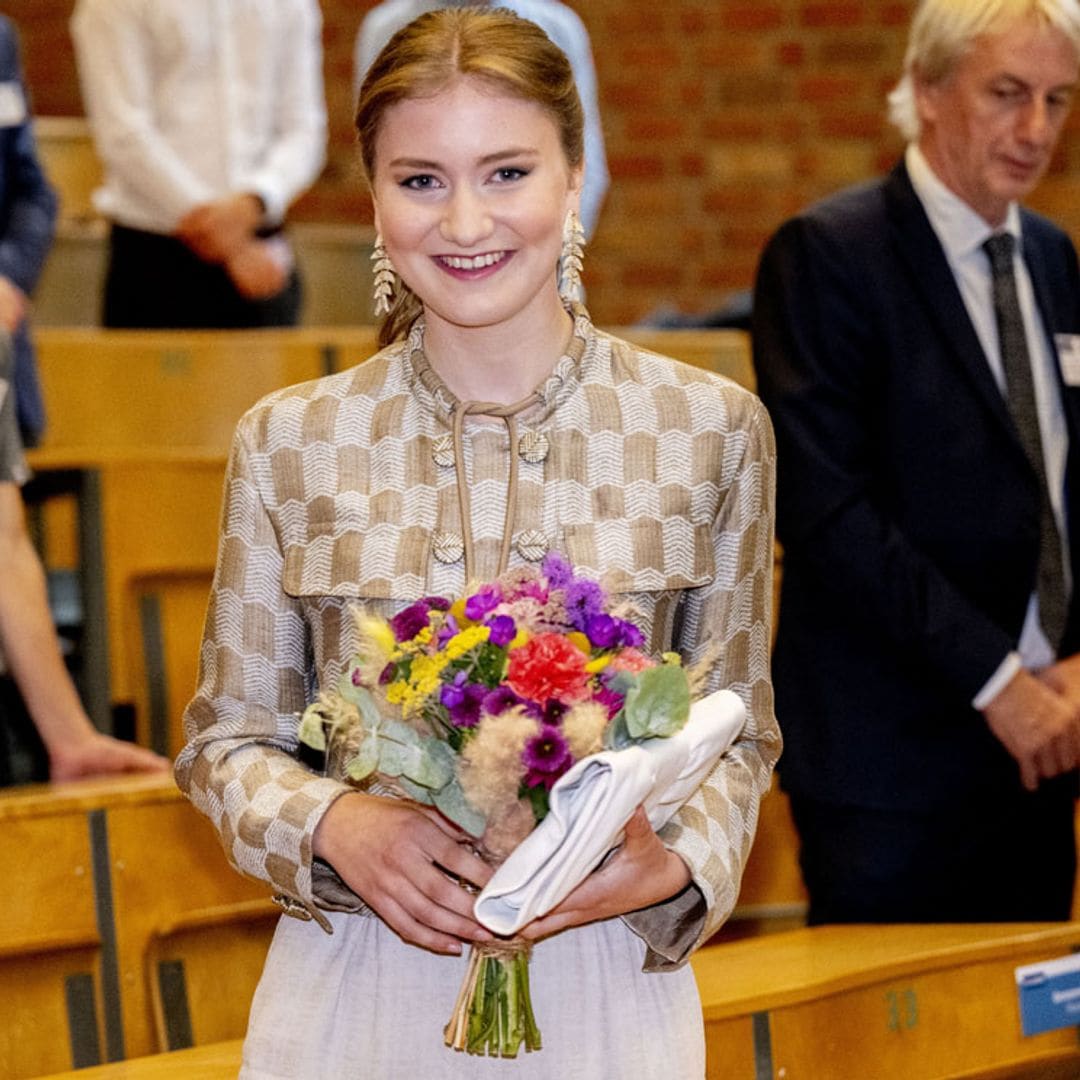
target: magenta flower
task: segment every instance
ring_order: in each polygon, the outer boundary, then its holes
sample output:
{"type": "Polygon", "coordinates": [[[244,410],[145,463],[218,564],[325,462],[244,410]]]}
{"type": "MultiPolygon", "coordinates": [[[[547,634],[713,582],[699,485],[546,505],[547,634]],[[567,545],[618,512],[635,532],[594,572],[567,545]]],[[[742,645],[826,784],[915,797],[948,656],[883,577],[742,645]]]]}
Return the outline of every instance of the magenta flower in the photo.
{"type": "Polygon", "coordinates": [[[440,701],[447,710],[454,725],[460,728],[468,728],[475,727],[480,718],[481,707],[489,691],[484,685],[469,683],[465,672],[461,671],[456,674],[453,682],[443,685],[440,690],[440,701]]]}
{"type": "Polygon", "coordinates": [[[573,762],[569,746],[561,730],[554,725],[545,723],[541,727],[539,733],[527,742],[522,753],[522,758],[527,770],[525,780],[526,786],[531,787],[542,785],[549,790],[563,773],[567,771],[573,762]]]}
{"type": "Polygon", "coordinates": [[[396,641],[401,642],[408,641],[415,637],[419,632],[429,625],[429,614],[427,604],[423,601],[418,601],[401,611],[390,619],[390,625],[396,641]]]}

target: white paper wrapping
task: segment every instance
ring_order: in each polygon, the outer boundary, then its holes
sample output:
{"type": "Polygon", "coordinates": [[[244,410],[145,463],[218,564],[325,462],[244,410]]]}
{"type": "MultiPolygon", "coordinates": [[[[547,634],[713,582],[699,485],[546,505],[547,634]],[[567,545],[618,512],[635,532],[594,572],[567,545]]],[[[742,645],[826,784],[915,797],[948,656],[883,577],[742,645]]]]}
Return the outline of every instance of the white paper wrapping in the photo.
{"type": "Polygon", "coordinates": [[[579,761],[552,787],[549,814],[508,857],[476,899],[473,912],[479,922],[494,933],[509,936],[556,906],[621,842],[623,828],[637,807],[642,804],[654,829],[659,829],[692,794],[743,728],[746,710],[740,698],[729,690],[719,690],[692,704],[686,725],[675,736],[653,739],[619,751],[605,751],[579,761]]]}

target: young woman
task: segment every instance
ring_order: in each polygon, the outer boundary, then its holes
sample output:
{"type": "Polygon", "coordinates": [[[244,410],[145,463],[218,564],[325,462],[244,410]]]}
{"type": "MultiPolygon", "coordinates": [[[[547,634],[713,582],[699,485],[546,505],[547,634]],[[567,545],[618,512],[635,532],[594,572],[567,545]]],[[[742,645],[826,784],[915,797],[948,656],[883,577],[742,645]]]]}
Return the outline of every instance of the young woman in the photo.
{"type": "Polygon", "coordinates": [[[203,646],[200,688],[186,715],[190,741],[176,764],[180,785],[217,826],[236,868],[270,882],[288,915],[279,925],[254,1004],[244,1054],[244,1077],[700,1077],[705,1069],[702,1018],[688,956],[730,914],[779,742],[768,674],[774,454],[769,422],[757,399],[728,381],[636,349],[594,329],[584,309],[559,295],[559,262],[572,278],[578,256],[573,225],[582,179],[582,114],[566,57],[534,25],[499,10],[453,9],[423,15],[391,39],[363,82],[357,122],[379,230],[377,292],[384,295],[392,266],[392,307],[382,329],[383,351],[354,370],[276,393],[248,412],[237,430],[228,477],[219,562],[203,646]],[[491,937],[472,917],[472,896],[442,871],[481,887],[491,874],[453,826],[433,812],[314,774],[296,760],[298,714],[321,687],[333,687],[354,648],[349,607],[359,604],[389,616],[425,594],[455,595],[511,566],[539,560],[551,549],[633,601],[654,652],[675,647],[689,659],[716,650],[709,688],[734,688],[748,706],[746,729],[699,790],[658,836],[638,817],[619,852],[554,911],[529,927],[533,1003],[545,1037],[542,1052],[511,1060],[456,1055],[442,1041],[464,970],[463,947],[491,937]]]}

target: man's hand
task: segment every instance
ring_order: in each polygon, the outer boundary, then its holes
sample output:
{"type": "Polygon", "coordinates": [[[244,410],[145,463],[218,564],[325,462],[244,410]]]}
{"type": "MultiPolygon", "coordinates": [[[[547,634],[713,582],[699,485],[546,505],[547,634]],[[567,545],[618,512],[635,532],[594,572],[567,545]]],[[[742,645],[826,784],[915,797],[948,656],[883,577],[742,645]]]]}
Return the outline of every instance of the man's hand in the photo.
{"type": "Polygon", "coordinates": [[[225,263],[238,252],[243,245],[250,241],[261,223],[263,212],[261,201],[254,195],[238,193],[195,207],[182,218],[177,227],[176,235],[201,258],[210,263],[225,263]]]}
{"type": "Polygon", "coordinates": [[[1027,790],[1034,791],[1042,779],[1047,779],[1069,771],[1080,764],[1080,710],[1076,702],[1057,689],[1045,678],[1039,678],[1025,670],[1020,670],[983,711],[990,729],[1020,766],[1022,783],[1027,790]]]}
{"type": "Polygon", "coordinates": [[[0,276],[0,326],[10,334],[14,333],[26,316],[28,308],[28,301],[26,295],[8,277],[0,276]]]}
{"type": "Polygon", "coordinates": [[[1080,653],[1060,660],[1037,673],[1039,679],[1066,699],[1075,712],[1080,716],[1080,653]]]}
{"type": "Polygon", "coordinates": [[[239,293],[250,300],[265,299],[279,294],[287,283],[292,266],[292,253],[286,240],[281,235],[265,239],[254,239],[247,242],[225,263],[226,270],[239,293]]]}

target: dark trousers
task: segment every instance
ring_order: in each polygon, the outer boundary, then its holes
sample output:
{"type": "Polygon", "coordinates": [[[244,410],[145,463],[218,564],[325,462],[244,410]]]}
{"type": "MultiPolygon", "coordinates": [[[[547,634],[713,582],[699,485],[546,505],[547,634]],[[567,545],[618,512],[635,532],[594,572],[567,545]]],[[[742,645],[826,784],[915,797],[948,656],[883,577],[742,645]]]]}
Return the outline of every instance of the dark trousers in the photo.
{"type": "Polygon", "coordinates": [[[792,794],[791,809],[800,840],[800,863],[810,898],[808,923],[957,922],[1057,921],[1070,918],[1076,866],[1073,784],[1057,782],[1043,785],[1037,793],[989,799],[935,812],[884,811],[825,803],[792,794]]]}
{"type": "Polygon", "coordinates": [[[44,781],[48,779],[48,757],[43,744],[13,679],[0,675],[0,788],[17,784],[44,781]]]}
{"type": "Polygon", "coordinates": [[[281,293],[263,300],[250,300],[239,294],[223,267],[205,262],[180,241],[174,238],[115,225],[111,226],[102,318],[103,325],[110,328],[155,329],[234,329],[297,325],[301,302],[301,283],[295,268],[281,293]]]}

